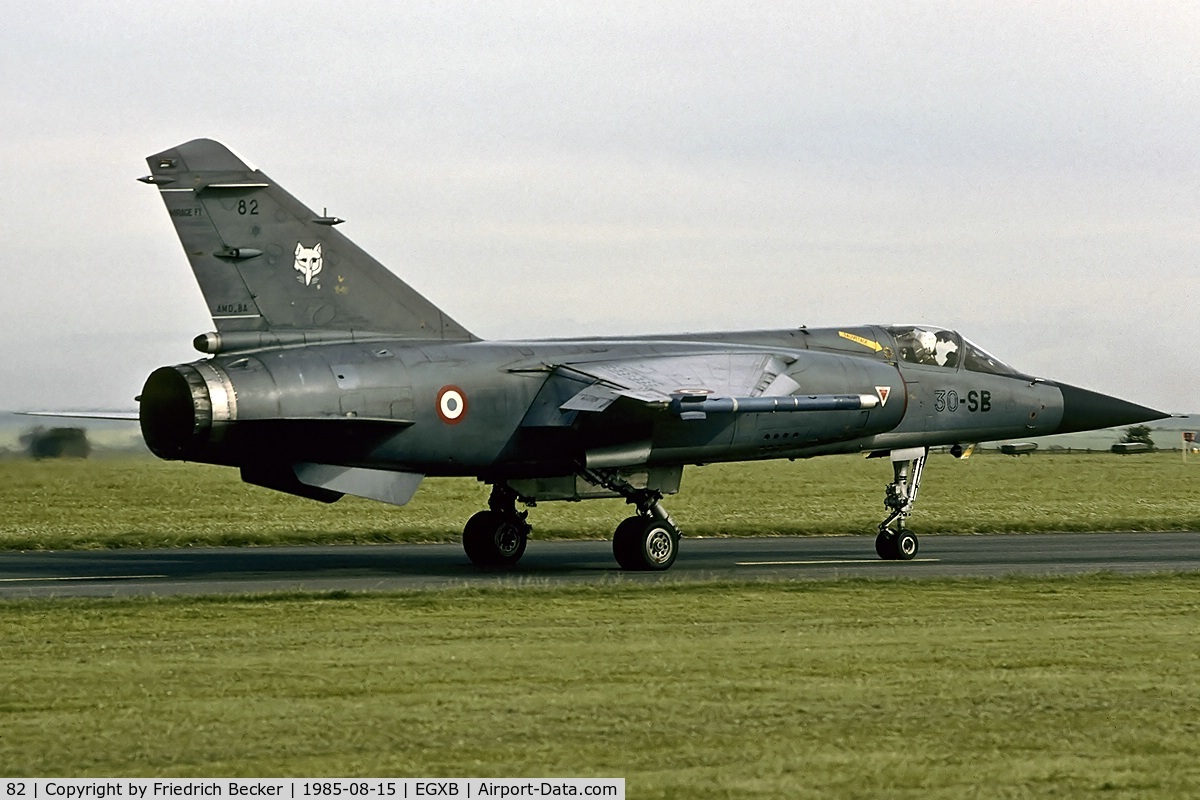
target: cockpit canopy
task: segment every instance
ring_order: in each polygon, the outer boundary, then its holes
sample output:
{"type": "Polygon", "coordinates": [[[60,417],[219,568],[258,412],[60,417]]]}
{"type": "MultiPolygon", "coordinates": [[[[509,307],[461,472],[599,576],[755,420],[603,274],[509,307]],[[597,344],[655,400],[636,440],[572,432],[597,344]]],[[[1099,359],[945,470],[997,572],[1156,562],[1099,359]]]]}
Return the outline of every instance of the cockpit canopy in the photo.
{"type": "Polygon", "coordinates": [[[905,362],[952,369],[957,369],[960,365],[970,371],[1003,375],[1021,375],[1018,371],[962,337],[957,332],[932,326],[921,326],[906,325],[889,327],[888,331],[896,340],[898,359],[905,362]]]}

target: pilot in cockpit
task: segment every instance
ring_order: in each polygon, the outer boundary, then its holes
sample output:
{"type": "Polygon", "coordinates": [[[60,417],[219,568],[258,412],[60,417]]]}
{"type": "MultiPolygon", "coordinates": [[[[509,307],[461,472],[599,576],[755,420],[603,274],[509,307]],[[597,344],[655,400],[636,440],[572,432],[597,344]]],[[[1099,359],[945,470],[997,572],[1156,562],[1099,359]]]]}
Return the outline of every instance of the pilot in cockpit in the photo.
{"type": "Polygon", "coordinates": [[[917,363],[929,365],[937,364],[936,357],[937,337],[931,331],[920,329],[913,331],[913,360],[917,363]]]}
{"type": "Polygon", "coordinates": [[[958,363],[958,346],[955,335],[950,331],[943,330],[936,333],[936,342],[934,350],[934,361],[939,365],[954,369],[958,363]]]}
{"type": "Polygon", "coordinates": [[[954,369],[959,365],[959,346],[957,334],[948,330],[939,330],[935,333],[932,329],[914,328],[896,333],[901,357],[906,362],[934,366],[939,366],[954,369]]]}

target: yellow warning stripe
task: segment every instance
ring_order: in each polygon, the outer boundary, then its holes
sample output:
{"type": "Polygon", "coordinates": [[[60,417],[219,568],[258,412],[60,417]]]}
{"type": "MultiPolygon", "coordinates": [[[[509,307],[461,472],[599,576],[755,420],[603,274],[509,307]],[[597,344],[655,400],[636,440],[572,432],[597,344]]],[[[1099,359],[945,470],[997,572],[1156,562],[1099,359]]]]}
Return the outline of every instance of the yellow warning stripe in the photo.
{"type": "Polygon", "coordinates": [[[839,336],[868,348],[875,352],[879,352],[884,347],[877,342],[858,335],[843,331],[839,331],[839,336]]]}

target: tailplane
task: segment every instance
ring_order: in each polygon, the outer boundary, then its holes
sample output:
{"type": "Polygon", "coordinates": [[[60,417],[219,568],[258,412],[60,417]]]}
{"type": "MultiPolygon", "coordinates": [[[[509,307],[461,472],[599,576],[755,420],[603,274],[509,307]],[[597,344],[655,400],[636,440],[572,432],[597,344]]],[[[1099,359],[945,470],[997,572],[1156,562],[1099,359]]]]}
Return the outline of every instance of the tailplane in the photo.
{"type": "Polygon", "coordinates": [[[338,333],[374,333],[429,340],[470,341],[477,338],[334,228],[341,220],[313,212],[262,173],[216,141],[199,138],[147,158],[152,173],[141,180],[159,189],[208,306],[218,332],[229,339],[250,339],[255,332],[272,332],[261,339],[321,338],[338,333]]]}

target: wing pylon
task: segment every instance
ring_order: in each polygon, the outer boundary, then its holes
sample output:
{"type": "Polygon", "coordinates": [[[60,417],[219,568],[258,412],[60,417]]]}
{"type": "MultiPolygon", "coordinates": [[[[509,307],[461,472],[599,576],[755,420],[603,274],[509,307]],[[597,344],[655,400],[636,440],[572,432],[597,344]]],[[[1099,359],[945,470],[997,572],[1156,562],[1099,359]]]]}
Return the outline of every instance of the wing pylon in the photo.
{"type": "Polygon", "coordinates": [[[876,394],[797,394],[802,386],[785,371],[796,360],[793,355],[769,353],[736,352],[680,355],[568,364],[556,367],[555,372],[576,381],[581,379],[592,381],[559,406],[560,411],[598,413],[604,411],[619,399],[624,398],[667,410],[685,420],[704,420],[708,414],[780,413],[870,409],[881,403],[876,394]]]}

